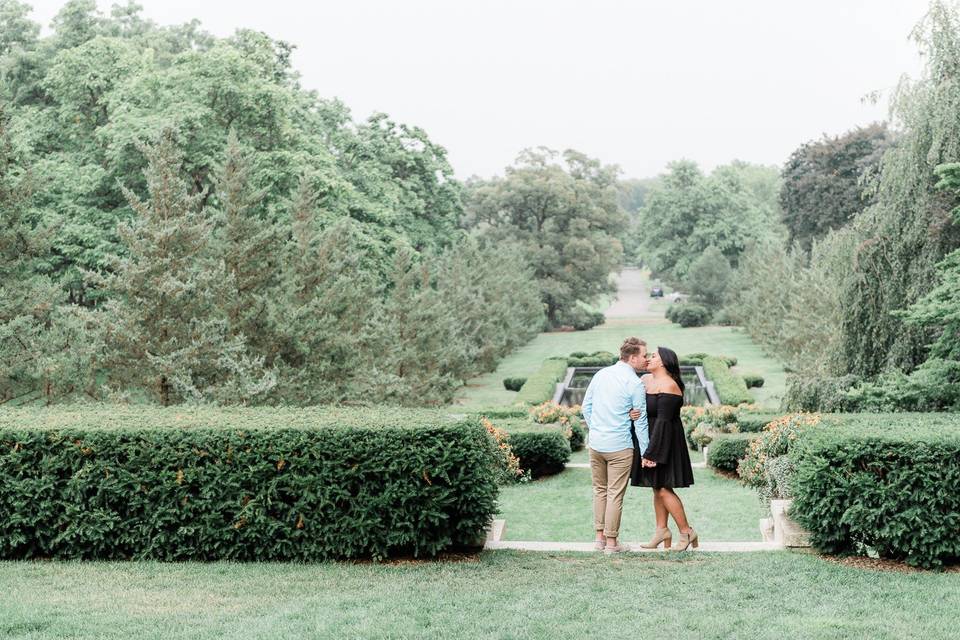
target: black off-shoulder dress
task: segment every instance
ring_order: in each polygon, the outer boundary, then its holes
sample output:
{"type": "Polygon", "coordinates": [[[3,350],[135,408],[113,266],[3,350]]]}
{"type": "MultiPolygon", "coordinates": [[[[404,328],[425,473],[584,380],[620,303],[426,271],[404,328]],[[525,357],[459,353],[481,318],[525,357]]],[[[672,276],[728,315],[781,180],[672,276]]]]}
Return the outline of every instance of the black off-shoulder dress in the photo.
{"type": "Polygon", "coordinates": [[[636,436],[633,432],[635,452],[631,474],[631,485],[636,486],[659,488],[670,488],[687,487],[694,484],[694,478],[680,415],[683,399],[680,395],[665,393],[651,394],[647,393],[646,398],[648,423],[650,432],[649,444],[645,452],[640,453],[636,436]],[[655,467],[642,467],[642,457],[658,462],[655,467]]]}

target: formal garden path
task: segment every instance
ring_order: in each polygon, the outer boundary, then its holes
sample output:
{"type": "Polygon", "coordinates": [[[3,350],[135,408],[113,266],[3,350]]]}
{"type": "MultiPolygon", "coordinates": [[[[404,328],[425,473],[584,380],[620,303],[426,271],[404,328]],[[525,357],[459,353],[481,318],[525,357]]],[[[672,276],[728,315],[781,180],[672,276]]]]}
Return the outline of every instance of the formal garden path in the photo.
{"type": "MultiPolygon", "coordinates": [[[[773,408],[783,391],[785,375],[781,365],[767,356],[744,334],[729,327],[707,327],[683,330],[663,317],[670,302],[648,296],[653,283],[643,270],[627,268],[617,276],[618,294],[605,310],[606,324],[588,331],[543,333],[513,356],[508,357],[495,373],[473,380],[459,400],[463,406],[511,405],[514,393],[503,390],[502,377],[529,375],[546,357],[566,355],[574,351],[614,350],[626,335],[642,336],[652,347],[663,344],[683,353],[704,351],[738,356],[740,370],[761,372],[768,382],[757,394],[757,400],[773,408]]],[[[586,449],[574,453],[562,473],[532,482],[504,487],[500,493],[500,520],[485,548],[555,552],[592,552],[592,490],[586,449]]],[[[767,514],[754,492],[706,467],[700,452],[691,452],[695,475],[695,486],[678,491],[686,506],[691,522],[701,537],[700,551],[733,552],[767,551],[782,548],[762,540],[758,521],[767,514]]],[[[638,541],[649,539],[654,524],[650,491],[630,487],[625,498],[621,537],[638,552],[638,541]]]]}
{"type": "Polygon", "coordinates": [[[770,357],[740,329],[726,326],[712,326],[684,329],[666,320],[664,314],[671,303],[666,299],[650,299],[649,288],[653,284],[645,271],[627,267],[617,278],[618,295],[606,308],[606,323],[587,331],[567,332],[544,332],[505,358],[494,372],[471,379],[456,397],[455,404],[466,409],[513,405],[516,393],[504,389],[502,382],[505,377],[525,377],[537,369],[546,358],[567,355],[575,351],[593,352],[599,350],[616,351],[625,336],[640,336],[651,346],[666,345],[679,353],[705,352],[737,356],[739,372],[760,374],[765,380],[764,387],[754,390],[756,402],[772,407],[778,407],[786,385],[786,374],[781,363],[770,357]]]}

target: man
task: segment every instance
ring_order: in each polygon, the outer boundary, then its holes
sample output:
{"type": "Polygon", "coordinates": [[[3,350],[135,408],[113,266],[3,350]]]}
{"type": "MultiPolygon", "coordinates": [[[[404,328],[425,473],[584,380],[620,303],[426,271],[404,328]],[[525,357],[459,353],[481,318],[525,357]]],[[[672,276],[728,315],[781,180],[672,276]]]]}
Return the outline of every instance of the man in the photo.
{"type": "Polygon", "coordinates": [[[582,414],[589,429],[589,454],[594,495],[593,501],[596,548],[610,554],[628,550],[627,546],[618,543],[623,500],[629,481],[634,455],[633,442],[631,437],[629,412],[634,408],[640,411],[640,417],[634,424],[641,453],[646,450],[649,440],[644,385],[637,374],[645,369],[647,361],[646,342],[632,336],[626,339],[620,349],[620,361],[597,372],[589,384],[582,405],[582,414]]]}

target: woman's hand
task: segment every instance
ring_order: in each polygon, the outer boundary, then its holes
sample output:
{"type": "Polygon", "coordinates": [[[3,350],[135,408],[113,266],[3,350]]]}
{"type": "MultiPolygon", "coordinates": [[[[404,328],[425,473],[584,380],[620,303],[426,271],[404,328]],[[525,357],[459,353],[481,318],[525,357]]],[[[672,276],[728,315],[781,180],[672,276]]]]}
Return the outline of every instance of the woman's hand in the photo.
{"type": "Polygon", "coordinates": [[[629,415],[630,419],[634,421],[638,420],[641,416],[641,412],[638,409],[634,408],[629,412],[629,415]]]}
{"type": "Polygon", "coordinates": [[[645,458],[642,458],[642,467],[648,467],[652,468],[657,466],[657,463],[655,461],[649,460],[645,458]]]}

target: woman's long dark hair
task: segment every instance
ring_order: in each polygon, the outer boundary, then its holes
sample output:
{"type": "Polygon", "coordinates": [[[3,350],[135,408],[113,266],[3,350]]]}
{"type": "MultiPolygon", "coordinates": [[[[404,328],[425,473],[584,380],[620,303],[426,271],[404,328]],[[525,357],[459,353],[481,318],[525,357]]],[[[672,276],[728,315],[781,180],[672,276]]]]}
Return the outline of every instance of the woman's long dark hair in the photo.
{"type": "Polygon", "coordinates": [[[685,386],[681,376],[679,361],[677,354],[672,350],[668,348],[660,346],[657,351],[666,370],[672,379],[676,382],[680,389],[682,395],[685,390],[685,386]]]}

